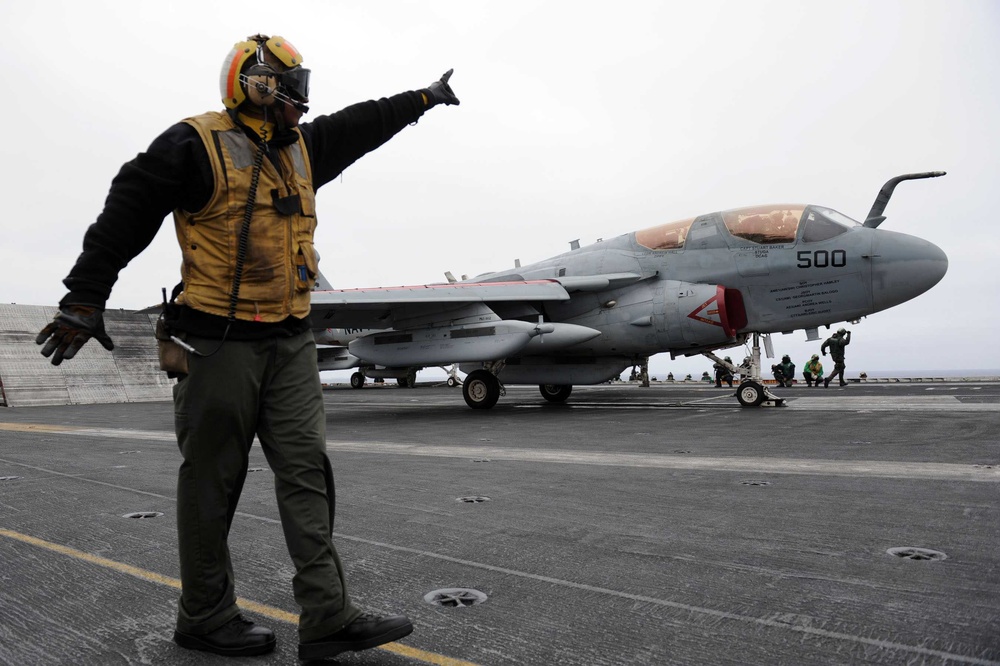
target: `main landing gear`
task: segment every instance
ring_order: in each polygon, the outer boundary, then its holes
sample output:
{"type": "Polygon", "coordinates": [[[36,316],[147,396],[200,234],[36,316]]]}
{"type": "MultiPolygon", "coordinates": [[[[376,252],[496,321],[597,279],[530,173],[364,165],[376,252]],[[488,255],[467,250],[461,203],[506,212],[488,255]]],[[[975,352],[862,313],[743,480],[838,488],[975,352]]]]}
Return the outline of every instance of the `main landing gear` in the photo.
{"type": "MultiPolygon", "coordinates": [[[[496,362],[487,369],[477,369],[467,375],[463,384],[463,397],[470,408],[483,410],[492,408],[505,393],[504,388],[494,373],[499,373],[502,368],[502,362],[496,362]]],[[[539,389],[542,396],[548,401],[554,403],[561,403],[566,401],[572,392],[572,385],[539,384],[539,389]]]]}
{"type": "Polygon", "coordinates": [[[554,403],[561,403],[566,401],[572,392],[572,385],[539,384],[540,394],[548,401],[554,403]]]}
{"type": "Polygon", "coordinates": [[[463,384],[463,396],[468,406],[473,409],[491,409],[505,392],[498,379],[491,371],[484,369],[477,369],[467,375],[463,384]]]}

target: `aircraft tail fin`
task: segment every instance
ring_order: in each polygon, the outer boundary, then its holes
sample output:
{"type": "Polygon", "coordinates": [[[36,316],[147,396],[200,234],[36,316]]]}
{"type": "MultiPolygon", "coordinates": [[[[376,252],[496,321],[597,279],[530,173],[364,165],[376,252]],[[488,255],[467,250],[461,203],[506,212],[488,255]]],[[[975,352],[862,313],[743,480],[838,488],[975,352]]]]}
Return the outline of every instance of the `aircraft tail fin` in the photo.
{"type": "MultiPolygon", "coordinates": [[[[322,271],[317,268],[317,276],[316,281],[313,287],[313,291],[330,291],[334,289],[332,283],[323,275],[322,271]]],[[[317,265],[321,258],[319,253],[317,250],[316,255],[317,265]]]]}
{"type": "Polygon", "coordinates": [[[323,274],[321,271],[317,271],[317,276],[316,281],[313,287],[313,291],[329,291],[334,289],[333,285],[329,281],[323,274]]]}

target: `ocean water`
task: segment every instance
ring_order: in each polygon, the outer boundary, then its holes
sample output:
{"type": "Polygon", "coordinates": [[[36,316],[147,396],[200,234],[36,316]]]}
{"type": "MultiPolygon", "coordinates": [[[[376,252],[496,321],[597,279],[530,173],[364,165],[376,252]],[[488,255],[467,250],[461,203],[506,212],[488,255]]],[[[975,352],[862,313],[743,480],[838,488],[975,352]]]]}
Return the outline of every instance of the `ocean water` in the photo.
{"type": "MultiPolygon", "coordinates": [[[[989,368],[985,369],[952,369],[944,370],[938,369],[928,370],[924,369],[908,370],[865,370],[869,378],[929,378],[933,379],[950,378],[986,378],[995,379],[1000,378],[1000,368],[989,368]]],[[[423,369],[418,376],[418,381],[444,381],[447,377],[446,372],[436,367],[423,369]]],[[[346,371],[325,371],[321,374],[322,382],[347,383],[353,370],[346,371]]],[[[667,368],[650,369],[650,376],[663,381],[671,371],[677,380],[683,380],[687,372],[674,370],[667,368]]],[[[854,380],[858,379],[861,369],[848,367],[845,378],[854,380]]],[[[701,370],[692,373],[692,379],[697,380],[701,377],[701,370]]],[[[630,371],[626,370],[620,377],[623,381],[629,378],[630,371]]],[[[771,375],[765,372],[764,379],[770,379],[771,375]]],[[[394,380],[388,380],[390,384],[395,384],[394,380]]],[[[465,377],[463,372],[459,377],[465,377]]],[[[797,379],[801,381],[800,375],[797,379]]]]}
{"type": "MultiPolygon", "coordinates": [[[[933,378],[1000,377],[1000,369],[995,368],[987,369],[956,369],[944,370],[938,369],[928,370],[924,369],[906,370],[865,370],[869,378],[933,378]]],[[[847,373],[848,378],[857,377],[860,370],[854,370],[853,372],[849,369],[847,373]]]]}

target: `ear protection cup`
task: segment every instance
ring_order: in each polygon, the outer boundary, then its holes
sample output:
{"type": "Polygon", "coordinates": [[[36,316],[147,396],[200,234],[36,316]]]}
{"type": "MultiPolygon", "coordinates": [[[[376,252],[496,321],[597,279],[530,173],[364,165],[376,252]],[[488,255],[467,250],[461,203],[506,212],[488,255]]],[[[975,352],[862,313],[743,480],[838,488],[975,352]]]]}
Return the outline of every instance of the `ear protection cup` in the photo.
{"type": "Polygon", "coordinates": [[[257,42],[250,40],[243,42],[236,43],[225,59],[222,66],[219,79],[221,99],[226,109],[236,109],[246,99],[245,88],[241,80],[242,76],[241,72],[245,62],[255,54],[257,42]]]}
{"type": "Polygon", "coordinates": [[[273,69],[264,65],[255,65],[249,69],[245,77],[244,89],[247,99],[256,106],[267,107],[273,105],[276,101],[275,93],[278,85],[277,76],[273,69]]]}

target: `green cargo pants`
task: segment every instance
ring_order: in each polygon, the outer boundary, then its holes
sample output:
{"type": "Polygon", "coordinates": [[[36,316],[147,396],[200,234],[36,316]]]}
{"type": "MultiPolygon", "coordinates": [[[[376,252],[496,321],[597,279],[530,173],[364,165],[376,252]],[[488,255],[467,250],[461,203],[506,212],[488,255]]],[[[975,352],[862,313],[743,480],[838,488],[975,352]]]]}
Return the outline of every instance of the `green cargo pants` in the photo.
{"type": "MultiPolygon", "coordinates": [[[[177,513],[182,590],[176,627],[184,633],[205,635],[237,616],[233,567],[227,537],[248,470],[249,451],[256,433],[275,478],[275,493],[285,540],[296,571],[292,581],[295,600],[301,608],[299,634],[302,641],[318,639],[352,622],[361,612],[349,602],[341,563],[331,539],[333,490],[325,439],[325,417],[313,335],[308,331],[299,335],[254,341],[226,341],[215,355],[189,357],[189,373],[174,386],[175,429],[183,461],[180,467],[177,492],[177,513]]],[[[219,341],[188,336],[188,342],[206,354],[218,346],[219,341]]]]}

